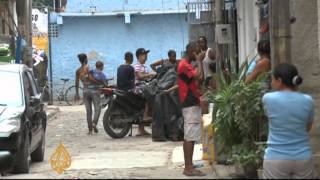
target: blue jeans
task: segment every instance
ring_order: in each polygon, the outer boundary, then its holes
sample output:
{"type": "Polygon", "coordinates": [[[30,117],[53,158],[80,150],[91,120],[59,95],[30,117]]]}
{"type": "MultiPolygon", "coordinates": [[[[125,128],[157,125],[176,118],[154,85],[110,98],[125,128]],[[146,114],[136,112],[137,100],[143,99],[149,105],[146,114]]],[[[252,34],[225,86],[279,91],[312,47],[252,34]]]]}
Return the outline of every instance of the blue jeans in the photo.
{"type": "Polygon", "coordinates": [[[85,90],[84,93],[84,102],[86,110],[87,120],[89,131],[92,131],[92,126],[93,122],[96,126],[97,125],[101,112],[100,96],[100,92],[96,90],[85,90]],[[94,107],[94,115],[93,117],[92,103],[94,107]]]}

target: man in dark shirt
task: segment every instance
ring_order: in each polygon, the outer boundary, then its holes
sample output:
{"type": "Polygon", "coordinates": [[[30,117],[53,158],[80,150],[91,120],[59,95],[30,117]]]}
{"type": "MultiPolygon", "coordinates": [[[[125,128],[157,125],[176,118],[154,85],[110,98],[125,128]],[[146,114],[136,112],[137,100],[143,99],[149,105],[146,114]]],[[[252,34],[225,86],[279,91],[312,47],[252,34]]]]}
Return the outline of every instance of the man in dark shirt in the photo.
{"type": "Polygon", "coordinates": [[[200,82],[203,78],[203,65],[202,61],[206,55],[202,52],[197,54],[197,43],[188,43],[186,50],[186,56],[180,62],[178,66],[178,81],[180,104],[181,102],[184,121],[184,142],[183,146],[185,162],[185,168],[183,174],[187,176],[205,176],[205,174],[198,170],[193,167],[193,156],[194,146],[195,142],[199,142],[201,137],[201,121],[202,117],[200,105],[199,80],[200,82]],[[197,62],[197,68],[192,67],[192,62],[197,62]]]}
{"type": "Polygon", "coordinates": [[[125,64],[120,66],[117,71],[117,85],[118,89],[127,91],[133,89],[134,89],[135,78],[134,69],[131,65],[133,62],[133,55],[131,52],[127,52],[126,54],[125,52],[125,59],[126,63],[125,64]]]}

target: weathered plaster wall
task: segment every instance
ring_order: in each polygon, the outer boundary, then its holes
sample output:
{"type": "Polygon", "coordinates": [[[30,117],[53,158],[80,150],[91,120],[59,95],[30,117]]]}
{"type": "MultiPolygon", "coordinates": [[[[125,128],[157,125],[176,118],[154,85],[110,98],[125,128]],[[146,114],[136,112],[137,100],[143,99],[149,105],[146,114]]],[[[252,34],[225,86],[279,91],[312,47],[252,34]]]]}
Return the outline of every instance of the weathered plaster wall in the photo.
{"type": "Polygon", "coordinates": [[[175,49],[177,52],[177,57],[180,58],[182,52],[188,42],[188,25],[186,21],[186,14],[161,14],[157,15],[148,15],[132,16],[130,24],[124,24],[124,17],[111,16],[107,17],[64,17],[64,24],[59,27],[59,38],[52,38],[53,77],[55,83],[59,82],[61,78],[67,78],[74,79],[75,70],[79,65],[77,54],[83,52],[85,53],[96,52],[101,56],[101,60],[105,62],[105,71],[109,77],[116,77],[116,72],[119,65],[124,63],[124,53],[127,51],[135,52],[137,48],[143,47],[151,50],[147,64],[163,58],[167,58],[167,53],[169,49],[175,49]]]}
{"type": "MultiPolygon", "coordinates": [[[[304,84],[301,88],[301,91],[305,92],[312,95],[315,100],[316,108],[316,112],[315,123],[311,135],[313,149],[316,154],[320,155],[320,145],[319,141],[320,137],[320,74],[320,64],[319,53],[320,48],[319,44],[320,28],[320,9],[319,0],[310,0],[306,1],[296,0],[291,0],[291,12],[292,16],[296,17],[297,21],[292,26],[291,32],[292,36],[291,48],[292,48],[292,56],[291,62],[298,67],[300,72],[304,79],[304,84]]],[[[318,159],[318,163],[320,163],[318,159]]]]}

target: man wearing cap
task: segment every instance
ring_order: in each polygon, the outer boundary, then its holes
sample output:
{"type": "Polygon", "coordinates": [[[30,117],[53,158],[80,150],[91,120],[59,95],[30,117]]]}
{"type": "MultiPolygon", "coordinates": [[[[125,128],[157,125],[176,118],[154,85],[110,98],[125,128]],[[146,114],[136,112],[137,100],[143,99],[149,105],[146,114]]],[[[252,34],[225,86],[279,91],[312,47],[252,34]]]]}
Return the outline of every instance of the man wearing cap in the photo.
{"type": "Polygon", "coordinates": [[[155,75],[148,72],[147,66],[145,66],[145,64],[147,60],[147,56],[150,51],[143,48],[139,48],[136,52],[136,56],[138,61],[138,63],[134,65],[135,72],[136,78],[136,84],[139,84],[141,81],[149,79],[153,77],[155,75]]]}
{"type": "MultiPolygon", "coordinates": [[[[153,74],[149,73],[146,65],[145,64],[147,60],[147,56],[150,51],[143,48],[139,48],[136,52],[136,56],[138,61],[137,64],[134,65],[136,81],[135,82],[138,87],[142,80],[143,81],[147,80],[155,76],[155,74],[153,74]]],[[[149,133],[145,131],[144,126],[145,125],[141,124],[139,126],[139,133],[137,136],[151,135],[149,133]]],[[[151,121],[151,117],[148,117],[148,112],[149,110],[148,103],[146,103],[145,108],[145,110],[143,120],[146,121],[151,121]]]]}

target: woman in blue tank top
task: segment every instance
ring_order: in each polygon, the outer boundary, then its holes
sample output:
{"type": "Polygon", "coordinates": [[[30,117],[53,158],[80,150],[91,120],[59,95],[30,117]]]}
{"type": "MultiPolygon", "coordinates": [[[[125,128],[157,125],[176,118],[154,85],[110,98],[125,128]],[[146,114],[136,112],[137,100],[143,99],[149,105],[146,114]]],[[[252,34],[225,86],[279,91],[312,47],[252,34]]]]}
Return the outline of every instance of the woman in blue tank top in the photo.
{"type": "Polygon", "coordinates": [[[306,179],[315,178],[315,172],[313,163],[311,146],[309,140],[309,132],[312,126],[314,117],[314,102],[311,96],[297,92],[298,86],[302,84],[303,80],[299,75],[295,66],[288,64],[282,64],[274,69],[271,86],[275,92],[265,94],[263,98],[263,102],[269,122],[269,129],[268,146],[265,152],[264,163],[264,178],[269,179],[306,179]]]}

